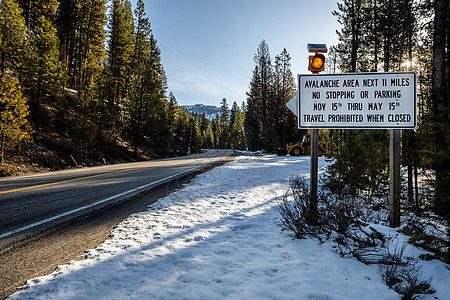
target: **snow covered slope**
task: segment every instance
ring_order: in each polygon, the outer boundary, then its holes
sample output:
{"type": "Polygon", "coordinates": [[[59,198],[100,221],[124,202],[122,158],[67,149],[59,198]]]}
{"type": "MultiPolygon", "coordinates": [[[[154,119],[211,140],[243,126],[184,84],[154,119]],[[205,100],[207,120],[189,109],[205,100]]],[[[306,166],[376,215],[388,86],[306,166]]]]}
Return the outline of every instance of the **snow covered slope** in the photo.
{"type": "MultiPolygon", "coordinates": [[[[352,258],[342,259],[333,247],[334,243],[330,241],[320,244],[314,239],[294,240],[292,234],[282,230],[276,223],[280,218],[277,201],[287,189],[291,175],[303,174],[308,177],[309,157],[242,156],[227,164],[197,176],[191,184],[152,205],[147,211],[130,216],[115,228],[111,238],[96,248],[87,252],[86,260],[73,262],[58,268],[50,275],[30,280],[21,291],[11,296],[11,299],[378,299],[401,299],[383,283],[377,266],[363,264],[352,258]]],[[[429,265],[424,271],[424,277],[435,276],[431,285],[439,291],[434,295],[427,295],[424,299],[445,299],[450,293],[449,280],[449,272],[441,262],[420,262],[429,265]]],[[[318,161],[321,173],[327,165],[321,157],[318,161]]]]}
{"type": "Polygon", "coordinates": [[[194,114],[198,113],[200,115],[204,113],[207,119],[211,120],[215,119],[218,114],[219,114],[220,108],[215,106],[209,105],[198,104],[194,105],[188,106],[183,106],[183,108],[187,109],[190,113],[194,114]]]}

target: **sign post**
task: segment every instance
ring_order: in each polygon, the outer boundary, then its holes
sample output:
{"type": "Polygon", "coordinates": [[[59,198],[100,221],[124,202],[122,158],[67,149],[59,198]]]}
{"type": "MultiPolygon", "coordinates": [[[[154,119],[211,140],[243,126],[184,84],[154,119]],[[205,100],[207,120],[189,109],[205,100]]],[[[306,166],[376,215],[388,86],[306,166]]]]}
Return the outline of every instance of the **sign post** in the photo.
{"type": "MultiPolygon", "coordinates": [[[[400,226],[400,129],[415,129],[417,125],[416,93],[417,79],[417,72],[385,72],[383,73],[360,73],[326,74],[320,75],[314,74],[298,75],[299,92],[297,109],[298,125],[300,129],[312,129],[311,142],[311,178],[317,170],[314,160],[313,149],[318,144],[317,135],[318,129],[390,129],[390,221],[392,227],[400,226]]],[[[311,191],[317,193],[317,182],[311,179],[311,191]]],[[[295,107],[295,97],[288,107],[295,107]]]]}
{"type": "Polygon", "coordinates": [[[399,129],[389,129],[390,139],[390,149],[389,172],[389,177],[390,199],[389,203],[390,213],[389,219],[391,227],[396,227],[400,226],[400,195],[401,189],[400,162],[401,158],[400,149],[400,133],[401,133],[399,129]]]}
{"type": "Polygon", "coordinates": [[[318,200],[318,145],[319,141],[318,136],[318,129],[311,129],[310,150],[311,155],[310,170],[310,185],[311,205],[314,206],[310,208],[313,213],[317,212],[318,200]]]}

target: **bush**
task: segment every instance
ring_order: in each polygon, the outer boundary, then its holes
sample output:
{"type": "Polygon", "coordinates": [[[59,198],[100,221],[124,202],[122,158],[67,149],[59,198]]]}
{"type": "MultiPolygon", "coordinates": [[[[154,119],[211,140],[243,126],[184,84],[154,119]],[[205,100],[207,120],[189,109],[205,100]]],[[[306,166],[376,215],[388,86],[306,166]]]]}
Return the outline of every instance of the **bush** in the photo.
{"type": "Polygon", "coordinates": [[[422,274],[416,260],[410,257],[404,257],[404,252],[406,248],[406,243],[400,247],[396,246],[393,250],[387,244],[385,256],[379,264],[380,272],[383,280],[389,287],[393,289],[402,296],[402,299],[414,299],[414,296],[418,294],[431,294],[435,292],[431,287],[432,276],[423,282],[420,278],[422,274]]]}
{"type": "Polygon", "coordinates": [[[352,225],[359,224],[359,217],[361,213],[357,206],[354,198],[348,197],[339,198],[323,193],[318,193],[317,205],[312,202],[309,186],[303,178],[297,176],[290,179],[290,188],[278,203],[279,210],[282,218],[280,226],[284,229],[294,232],[296,238],[305,238],[306,234],[317,238],[321,241],[324,236],[329,236],[333,230],[343,237],[346,237],[352,225]]]}
{"type": "Polygon", "coordinates": [[[295,233],[295,238],[301,239],[308,235],[312,235],[322,241],[321,235],[325,234],[329,234],[331,231],[327,221],[328,217],[326,210],[321,203],[323,199],[323,195],[321,193],[318,197],[318,204],[316,209],[315,204],[312,203],[308,184],[300,176],[291,178],[290,183],[290,188],[278,202],[278,205],[281,216],[281,224],[278,224],[285,230],[289,230],[295,233]]]}
{"type": "Polygon", "coordinates": [[[339,235],[344,236],[348,233],[352,225],[359,224],[359,219],[361,215],[361,211],[356,204],[355,198],[348,196],[338,198],[329,195],[324,203],[329,219],[330,224],[333,230],[337,232],[339,235]]]}

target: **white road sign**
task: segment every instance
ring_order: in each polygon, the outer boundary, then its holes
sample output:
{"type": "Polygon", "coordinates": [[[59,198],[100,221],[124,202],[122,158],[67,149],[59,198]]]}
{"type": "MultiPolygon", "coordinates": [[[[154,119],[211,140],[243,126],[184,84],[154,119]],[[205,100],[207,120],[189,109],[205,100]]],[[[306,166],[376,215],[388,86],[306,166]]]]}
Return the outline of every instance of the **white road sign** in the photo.
{"type": "Polygon", "coordinates": [[[298,75],[299,90],[298,107],[298,128],[327,129],[415,129],[417,124],[416,93],[417,72],[389,72],[387,73],[355,73],[312,75],[298,75]]]}

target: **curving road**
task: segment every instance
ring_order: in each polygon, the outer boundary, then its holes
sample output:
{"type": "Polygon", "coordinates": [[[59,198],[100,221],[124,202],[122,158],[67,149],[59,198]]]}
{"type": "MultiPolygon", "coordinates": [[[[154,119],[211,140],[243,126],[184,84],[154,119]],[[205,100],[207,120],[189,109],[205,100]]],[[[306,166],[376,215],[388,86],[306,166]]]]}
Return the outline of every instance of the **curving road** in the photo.
{"type": "Polygon", "coordinates": [[[0,179],[0,241],[52,226],[119,202],[150,189],[158,185],[189,174],[200,168],[223,160],[232,155],[232,150],[210,150],[206,152],[186,157],[97,167],[10,178],[0,179]]]}

